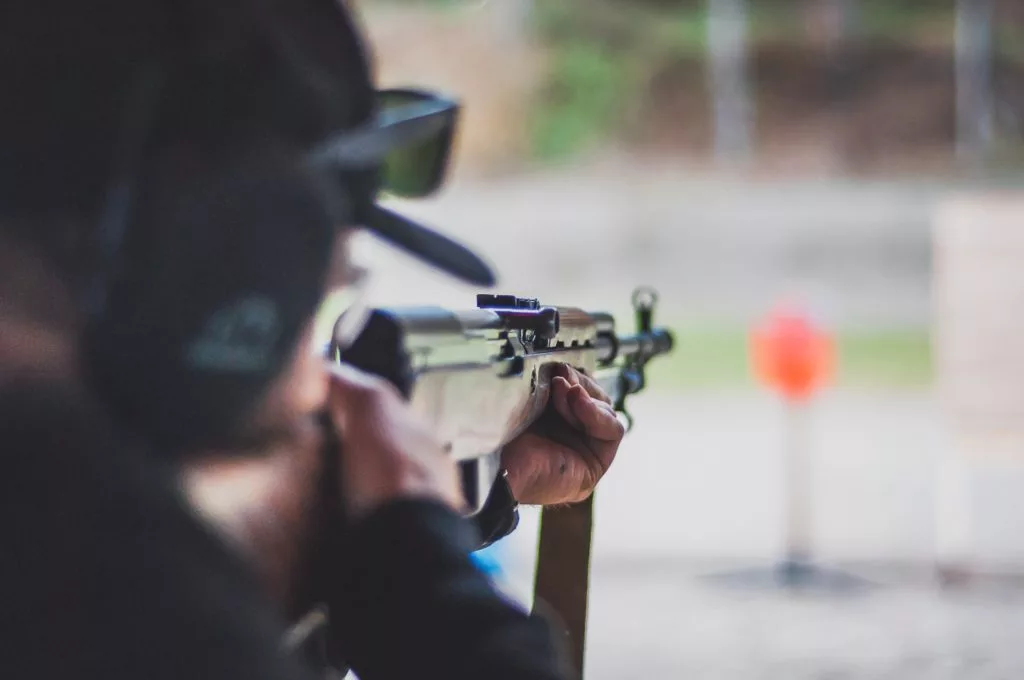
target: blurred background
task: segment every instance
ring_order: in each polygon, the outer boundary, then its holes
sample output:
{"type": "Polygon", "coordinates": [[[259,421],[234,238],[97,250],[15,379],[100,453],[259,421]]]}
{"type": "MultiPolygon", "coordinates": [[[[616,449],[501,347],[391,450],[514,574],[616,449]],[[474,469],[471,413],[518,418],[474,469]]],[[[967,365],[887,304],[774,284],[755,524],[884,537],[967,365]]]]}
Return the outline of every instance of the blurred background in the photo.
{"type": "MultiPolygon", "coordinates": [[[[628,333],[630,292],[641,283],[660,291],[659,321],[676,331],[676,354],[654,363],[650,390],[633,401],[637,424],[597,496],[587,673],[589,678],[1024,678],[1024,597],[1024,397],[1024,236],[1024,2],[1016,0],[359,0],[382,85],[414,84],[453,93],[466,105],[452,181],[438,197],[400,207],[476,247],[497,266],[503,291],[621,315],[628,333]],[[795,491],[786,485],[791,432],[785,402],[751,372],[750,333],[782,300],[797,307],[835,344],[835,372],[806,408],[804,486],[795,491]],[[809,552],[815,564],[866,580],[854,593],[828,588],[792,591],[758,579],[787,555],[787,497],[802,493],[809,552]]],[[[376,302],[472,307],[476,291],[453,284],[384,246],[362,241],[359,253],[374,267],[376,302]]],[[[486,554],[500,565],[511,593],[529,599],[538,515],[526,508],[521,530],[486,554]]]]}

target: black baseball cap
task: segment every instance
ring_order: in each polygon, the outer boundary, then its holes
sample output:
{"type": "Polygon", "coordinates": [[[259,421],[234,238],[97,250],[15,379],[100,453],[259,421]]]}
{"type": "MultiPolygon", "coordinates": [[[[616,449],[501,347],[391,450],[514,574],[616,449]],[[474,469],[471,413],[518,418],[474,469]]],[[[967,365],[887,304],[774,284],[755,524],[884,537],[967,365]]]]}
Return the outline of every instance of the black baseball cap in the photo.
{"type": "Polygon", "coordinates": [[[174,119],[176,132],[200,147],[219,144],[218,134],[251,123],[285,136],[303,150],[310,164],[330,175],[352,195],[351,225],[365,228],[430,265],[472,285],[488,287],[496,281],[491,267],[467,247],[377,202],[382,194],[421,198],[435,192],[444,181],[458,117],[458,102],[420,90],[376,90],[372,64],[349,4],[341,0],[178,0],[97,0],[87,3],[64,0],[8,0],[0,5],[0,84],[6,91],[0,113],[0,218],[49,213],[80,214],[101,210],[118,170],[115,150],[124,128],[124,103],[151,61],[166,62],[169,54],[191,63],[192,73],[164,117],[174,119]]]}
{"type": "Polygon", "coordinates": [[[377,202],[383,194],[417,198],[434,192],[444,180],[458,115],[457,102],[419,89],[378,90],[354,17],[343,2],[330,0],[2,0],[0,12],[0,231],[63,257],[89,261],[81,290],[90,317],[85,341],[87,377],[117,419],[162,446],[182,450],[230,435],[294,354],[298,340],[323,295],[337,227],[363,227],[426,262],[474,286],[490,286],[495,279],[489,266],[468,249],[377,202]]]}

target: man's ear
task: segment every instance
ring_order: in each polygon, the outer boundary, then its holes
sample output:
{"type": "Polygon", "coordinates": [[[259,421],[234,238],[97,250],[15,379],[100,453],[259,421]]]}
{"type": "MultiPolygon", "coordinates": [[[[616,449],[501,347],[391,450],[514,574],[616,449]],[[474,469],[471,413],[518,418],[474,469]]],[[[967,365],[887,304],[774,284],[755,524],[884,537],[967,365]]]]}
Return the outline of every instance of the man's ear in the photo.
{"type": "Polygon", "coordinates": [[[242,420],[238,429],[239,437],[246,441],[262,439],[286,437],[297,427],[302,427],[326,406],[329,387],[329,379],[324,359],[313,348],[314,319],[310,319],[303,329],[292,353],[280,372],[268,386],[249,412],[242,420]]]}

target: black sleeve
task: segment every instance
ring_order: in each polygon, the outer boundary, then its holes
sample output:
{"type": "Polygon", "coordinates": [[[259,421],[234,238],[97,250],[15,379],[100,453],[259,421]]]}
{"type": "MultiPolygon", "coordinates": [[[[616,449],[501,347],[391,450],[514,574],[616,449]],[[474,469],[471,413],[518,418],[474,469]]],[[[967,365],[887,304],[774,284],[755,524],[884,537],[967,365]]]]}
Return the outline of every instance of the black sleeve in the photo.
{"type": "MultiPolygon", "coordinates": [[[[281,651],[285,625],[264,599],[254,574],[190,513],[169,469],[142,451],[123,446],[102,427],[97,413],[69,407],[64,396],[0,390],[0,438],[6,463],[0,479],[0,628],[5,632],[0,657],[0,678],[40,677],[93,680],[316,680],[311,670],[281,651]]],[[[362,680],[411,680],[427,677],[502,680],[562,680],[561,659],[549,628],[500,596],[468,556],[480,543],[473,525],[438,504],[406,500],[386,507],[362,522],[348,537],[348,562],[336,582],[341,594],[333,599],[332,625],[341,629],[345,657],[362,680]]]]}
{"type": "Polygon", "coordinates": [[[482,550],[510,534],[517,528],[519,520],[518,504],[514,497],[508,480],[507,473],[502,473],[497,478],[483,508],[473,519],[481,539],[477,549],[482,550]]]}
{"type": "Polygon", "coordinates": [[[281,650],[284,627],[262,596],[254,574],[191,514],[176,487],[172,470],[142,452],[119,445],[100,425],[96,414],[69,406],[67,397],[24,389],[0,394],[0,442],[5,460],[0,482],[0,603],[0,628],[5,632],[0,651],[0,678],[60,678],[86,680],[305,680],[314,674],[281,650]]]}
{"type": "Polygon", "coordinates": [[[481,542],[472,524],[438,503],[411,500],[393,503],[370,516],[357,527],[346,547],[347,559],[335,604],[340,606],[340,615],[332,615],[332,624],[344,647],[343,652],[360,680],[405,680],[430,676],[450,680],[562,680],[571,676],[549,626],[500,595],[485,575],[478,570],[469,555],[481,542]]]}

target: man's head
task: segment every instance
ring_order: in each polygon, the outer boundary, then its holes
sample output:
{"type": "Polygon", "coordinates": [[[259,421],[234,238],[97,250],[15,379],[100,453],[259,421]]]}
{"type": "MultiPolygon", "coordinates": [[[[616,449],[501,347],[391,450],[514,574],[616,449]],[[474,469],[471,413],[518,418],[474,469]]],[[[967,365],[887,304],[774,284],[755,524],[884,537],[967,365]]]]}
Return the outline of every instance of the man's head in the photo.
{"type": "Polygon", "coordinates": [[[0,10],[0,84],[9,95],[0,115],[0,240],[39,254],[70,287],[85,319],[86,369],[95,387],[123,421],[174,446],[218,434],[250,413],[272,384],[286,384],[317,305],[333,277],[344,274],[346,264],[334,246],[342,226],[363,226],[477,286],[493,283],[488,267],[465,249],[376,205],[377,192],[391,179],[397,190],[431,191],[442,177],[457,111],[451,103],[410,92],[381,95],[374,90],[368,62],[350,16],[333,0],[285,0],[205,2],[9,0],[0,10]]]}

